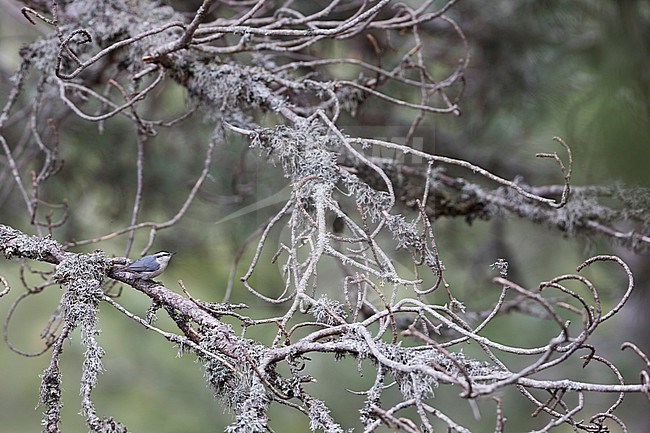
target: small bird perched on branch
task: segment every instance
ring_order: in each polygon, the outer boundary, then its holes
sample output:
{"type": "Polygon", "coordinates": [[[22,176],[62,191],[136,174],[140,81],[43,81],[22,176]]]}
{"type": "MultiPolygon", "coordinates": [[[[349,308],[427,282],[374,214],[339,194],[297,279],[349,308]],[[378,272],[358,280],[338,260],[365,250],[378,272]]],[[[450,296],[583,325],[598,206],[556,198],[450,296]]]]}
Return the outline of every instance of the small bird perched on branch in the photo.
{"type": "Polygon", "coordinates": [[[134,274],[143,279],[150,279],[158,276],[165,271],[172,257],[176,253],[172,253],[164,251],[160,251],[150,255],[145,256],[125,266],[123,270],[134,274]]]}

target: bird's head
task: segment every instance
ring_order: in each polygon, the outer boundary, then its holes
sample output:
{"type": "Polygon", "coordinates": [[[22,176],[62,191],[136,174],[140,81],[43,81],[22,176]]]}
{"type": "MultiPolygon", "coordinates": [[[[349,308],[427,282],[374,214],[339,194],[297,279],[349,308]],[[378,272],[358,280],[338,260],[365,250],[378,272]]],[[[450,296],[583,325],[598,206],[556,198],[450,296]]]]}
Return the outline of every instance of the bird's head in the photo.
{"type": "Polygon", "coordinates": [[[166,265],[170,260],[175,253],[173,252],[160,251],[153,254],[154,259],[160,264],[162,265],[166,265]]]}

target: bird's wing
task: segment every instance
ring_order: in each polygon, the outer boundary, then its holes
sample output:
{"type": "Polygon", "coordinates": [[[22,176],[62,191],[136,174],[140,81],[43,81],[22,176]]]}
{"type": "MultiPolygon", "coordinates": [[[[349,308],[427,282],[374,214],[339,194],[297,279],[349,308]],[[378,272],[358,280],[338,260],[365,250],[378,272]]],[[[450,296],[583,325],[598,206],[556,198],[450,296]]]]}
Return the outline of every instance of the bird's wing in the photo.
{"type": "Polygon", "coordinates": [[[145,265],[147,264],[141,259],[140,259],[126,266],[126,269],[130,271],[139,272],[150,270],[150,267],[145,265]]]}

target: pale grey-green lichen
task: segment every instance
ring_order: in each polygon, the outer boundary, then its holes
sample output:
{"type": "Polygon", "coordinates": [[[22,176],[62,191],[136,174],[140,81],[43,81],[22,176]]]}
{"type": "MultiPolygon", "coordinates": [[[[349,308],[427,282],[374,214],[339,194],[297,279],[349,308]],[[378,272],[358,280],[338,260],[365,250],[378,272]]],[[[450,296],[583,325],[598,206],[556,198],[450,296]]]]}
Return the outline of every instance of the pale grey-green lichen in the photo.
{"type": "Polygon", "coordinates": [[[46,257],[51,256],[53,251],[57,251],[61,250],[60,244],[54,240],[48,237],[29,236],[11,227],[4,225],[0,225],[0,246],[5,257],[8,259],[15,257],[42,260],[46,257]]]}

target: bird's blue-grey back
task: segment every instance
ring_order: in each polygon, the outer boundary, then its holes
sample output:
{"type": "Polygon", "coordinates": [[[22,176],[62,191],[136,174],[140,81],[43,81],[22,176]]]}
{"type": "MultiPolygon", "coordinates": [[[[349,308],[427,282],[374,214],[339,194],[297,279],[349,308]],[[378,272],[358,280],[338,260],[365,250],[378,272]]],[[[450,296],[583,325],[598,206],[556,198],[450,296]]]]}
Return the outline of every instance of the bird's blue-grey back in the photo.
{"type": "Polygon", "coordinates": [[[128,265],[127,264],[127,269],[134,272],[142,272],[151,271],[159,268],[160,266],[153,256],[147,256],[142,258],[141,258],[128,265]]]}

